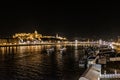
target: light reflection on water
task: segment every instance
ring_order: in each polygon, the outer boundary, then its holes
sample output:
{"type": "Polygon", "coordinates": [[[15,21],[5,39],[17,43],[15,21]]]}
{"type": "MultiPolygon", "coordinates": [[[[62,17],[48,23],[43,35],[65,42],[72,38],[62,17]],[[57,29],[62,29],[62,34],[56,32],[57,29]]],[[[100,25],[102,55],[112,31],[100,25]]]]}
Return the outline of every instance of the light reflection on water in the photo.
{"type": "Polygon", "coordinates": [[[81,49],[77,50],[74,49],[74,46],[66,46],[67,50],[65,52],[61,53],[58,51],[60,49],[61,45],[56,46],[46,45],[42,45],[40,46],[27,46],[9,47],[0,47],[0,80],[78,80],[78,79],[82,73],[83,73],[85,69],[81,68],[79,68],[78,63],[79,59],[83,56],[82,50],[81,49]],[[45,51],[46,48],[50,48],[53,47],[55,48],[55,51],[51,53],[47,54],[45,51]]]}

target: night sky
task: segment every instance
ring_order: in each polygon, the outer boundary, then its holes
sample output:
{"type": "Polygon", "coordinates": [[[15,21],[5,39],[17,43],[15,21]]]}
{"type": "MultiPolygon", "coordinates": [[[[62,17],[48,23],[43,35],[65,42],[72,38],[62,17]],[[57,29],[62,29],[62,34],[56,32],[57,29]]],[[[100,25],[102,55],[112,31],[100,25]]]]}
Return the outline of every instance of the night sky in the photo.
{"type": "Polygon", "coordinates": [[[119,4],[116,4],[112,2],[108,3],[109,2],[102,3],[104,2],[93,2],[95,3],[89,2],[85,3],[87,2],[70,3],[72,4],[67,3],[67,4],[63,2],[63,3],[58,2],[56,3],[51,2],[51,3],[32,2],[28,1],[30,2],[17,2],[14,4],[13,2],[12,4],[8,2],[7,4],[3,5],[0,6],[0,36],[6,36],[11,35],[18,32],[34,32],[34,30],[36,30],[40,33],[44,35],[54,35],[57,33],[70,39],[70,38],[74,39],[85,38],[93,38],[97,39],[101,38],[105,39],[118,38],[116,37],[120,35],[120,11],[119,4]]]}

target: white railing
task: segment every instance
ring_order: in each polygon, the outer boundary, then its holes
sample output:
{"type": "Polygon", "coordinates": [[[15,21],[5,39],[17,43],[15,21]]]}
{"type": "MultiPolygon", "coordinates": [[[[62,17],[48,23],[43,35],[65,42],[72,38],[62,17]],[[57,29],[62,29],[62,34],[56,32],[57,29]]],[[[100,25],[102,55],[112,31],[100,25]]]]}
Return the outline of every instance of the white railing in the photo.
{"type": "Polygon", "coordinates": [[[110,61],[120,61],[120,57],[116,57],[114,58],[110,58],[110,61]]]}
{"type": "Polygon", "coordinates": [[[120,74],[101,74],[100,78],[120,78],[120,74]]]}

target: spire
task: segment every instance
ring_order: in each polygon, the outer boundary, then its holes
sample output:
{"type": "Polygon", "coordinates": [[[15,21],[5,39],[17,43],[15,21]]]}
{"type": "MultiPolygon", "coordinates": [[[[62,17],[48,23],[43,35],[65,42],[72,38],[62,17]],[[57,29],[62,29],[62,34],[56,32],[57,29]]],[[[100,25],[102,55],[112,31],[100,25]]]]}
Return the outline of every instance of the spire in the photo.
{"type": "Polygon", "coordinates": [[[39,33],[35,30],[34,33],[37,34],[39,33]]]}
{"type": "Polygon", "coordinates": [[[58,34],[56,34],[56,39],[58,36],[58,34]]]}

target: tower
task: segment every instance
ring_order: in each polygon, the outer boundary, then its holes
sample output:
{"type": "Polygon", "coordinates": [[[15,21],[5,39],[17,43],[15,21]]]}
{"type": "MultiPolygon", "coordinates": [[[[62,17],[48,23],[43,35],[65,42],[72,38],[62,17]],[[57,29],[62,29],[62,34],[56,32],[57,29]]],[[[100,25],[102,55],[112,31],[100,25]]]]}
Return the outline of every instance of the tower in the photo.
{"type": "Polygon", "coordinates": [[[120,36],[118,36],[118,38],[117,42],[120,42],[120,36]]]}
{"type": "Polygon", "coordinates": [[[58,38],[58,34],[56,34],[56,38],[58,38]]]}
{"type": "Polygon", "coordinates": [[[34,33],[37,34],[39,33],[35,30],[34,33]]]}
{"type": "Polygon", "coordinates": [[[38,37],[38,33],[35,29],[34,33],[34,37],[37,38],[38,37]]]}

